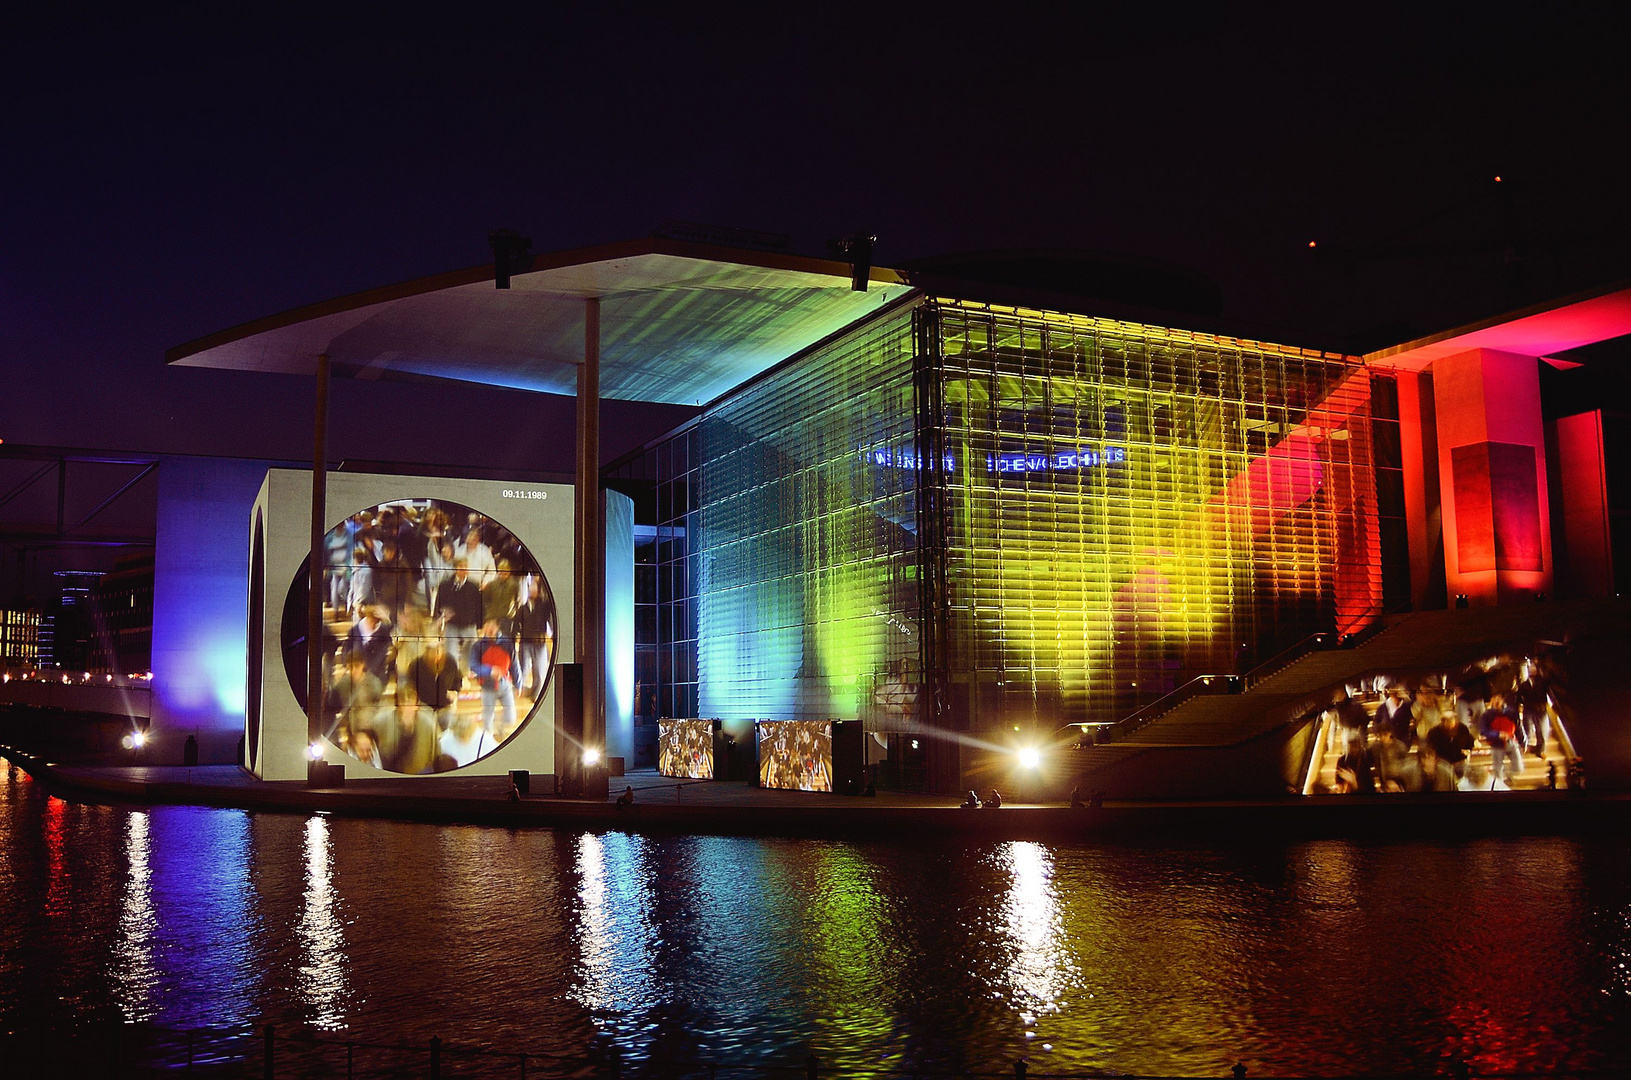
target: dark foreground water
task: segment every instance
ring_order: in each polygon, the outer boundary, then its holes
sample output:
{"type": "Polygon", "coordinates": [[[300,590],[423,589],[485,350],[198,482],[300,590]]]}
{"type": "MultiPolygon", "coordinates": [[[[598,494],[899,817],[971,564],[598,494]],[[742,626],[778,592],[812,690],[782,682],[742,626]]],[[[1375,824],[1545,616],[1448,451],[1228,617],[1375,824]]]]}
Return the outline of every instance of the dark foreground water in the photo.
{"type": "Polygon", "coordinates": [[[0,761],[0,1030],[125,1018],[176,1028],[258,1021],[382,1042],[445,1040],[577,1057],[614,1042],[628,1061],[799,1062],[810,1048],[829,1061],[906,1067],[992,1069],[1025,1055],[1034,1069],[1216,1074],[1242,1059],[1258,1074],[1436,1071],[1458,1058],[1485,1072],[1617,1066],[1631,1062],[1631,844],[1551,838],[1435,843],[1261,842],[1222,847],[667,838],[424,825],[188,808],[135,809],[75,804],[48,797],[23,771],[0,761]]]}

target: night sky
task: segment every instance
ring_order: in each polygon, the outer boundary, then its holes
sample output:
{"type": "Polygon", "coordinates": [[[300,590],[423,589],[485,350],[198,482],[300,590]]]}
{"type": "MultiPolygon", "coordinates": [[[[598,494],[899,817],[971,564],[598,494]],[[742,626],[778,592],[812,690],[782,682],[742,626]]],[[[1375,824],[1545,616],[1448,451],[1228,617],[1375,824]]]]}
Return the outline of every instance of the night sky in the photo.
{"type": "MultiPolygon", "coordinates": [[[[310,452],[310,380],[163,367],[165,348],[259,316],[368,287],[489,261],[486,232],[513,226],[541,251],[629,239],[671,218],[789,234],[796,249],[820,255],[828,238],[862,230],[879,233],[878,263],[975,248],[1075,247],[1153,257],[1197,268],[1220,283],[1227,317],[1291,342],[1339,337],[1373,347],[1631,274],[1626,4],[1511,13],[1483,5],[1429,14],[1368,4],[1309,23],[1294,10],[1197,13],[1143,4],[1139,15],[1049,14],[1022,6],[802,5],[794,12],[546,5],[502,17],[471,3],[419,18],[382,6],[347,14],[285,7],[257,18],[198,5],[100,15],[34,10],[0,16],[0,325],[6,379],[0,433],[8,442],[298,458],[310,452]],[[1351,268],[1314,261],[1308,240],[1364,254],[1351,268]],[[1497,173],[1506,185],[1521,274],[1509,268],[1497,173]]],[[[569,469],[572,402],[516,391],[337,382],[331,443],[337,457],[569,469]],[[479,448],[454,433],[475,423],[492,434],[479,448]]],[[[684,411],[607,405],[607,456],[652,437],[684,411]]]]}

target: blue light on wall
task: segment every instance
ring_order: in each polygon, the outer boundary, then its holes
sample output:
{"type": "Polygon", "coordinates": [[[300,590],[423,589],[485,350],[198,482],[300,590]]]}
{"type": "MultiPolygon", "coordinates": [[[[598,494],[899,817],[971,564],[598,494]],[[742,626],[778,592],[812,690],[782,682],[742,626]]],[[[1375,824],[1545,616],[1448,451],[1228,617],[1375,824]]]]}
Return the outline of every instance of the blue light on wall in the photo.
{"type": "Polygon", "coordinates": [[[250,514],[270,462],[214,458],[166,457],[160,463],[156,538],[152,659],[153,670],[151,750],[155,760],[181,760],[182,745],[189,733],[198,737],[202,761],[236,761],[238,739],[243,730],[247,663],[247,603],[250,514]]]}

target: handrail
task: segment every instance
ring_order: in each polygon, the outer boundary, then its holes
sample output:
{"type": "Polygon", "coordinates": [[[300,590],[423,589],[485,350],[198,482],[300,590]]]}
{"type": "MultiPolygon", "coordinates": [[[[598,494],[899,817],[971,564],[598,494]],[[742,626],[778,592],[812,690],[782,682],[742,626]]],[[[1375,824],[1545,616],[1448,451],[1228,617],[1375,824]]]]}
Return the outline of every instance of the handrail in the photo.
{"type": "Polygon", "coordinates": [[[1363,644],[1388,626],[1378,618],[1359,631],[1340,636],[1328,630],[1312,634],[1240,674],[1215,673],[1198,675],[1118,721],[1096,729],[1091,737],[1094,745],[1110,743],[1141,728],[1151,721],[1191,699],[1207,693],[1242,693],[1293,663],[1314,652],[1353,648],[1363,644]]]}
{"type": "Polygon", "coordinates": [[[1264,661],[1256,665],[1240,676],[1244,686],[1250,686],[1288,665],[1315,651],[1321,651],[1335,634],[1323,631],[1308,636],[1264,661]]]}
{"type": "Polygon", "coordinates": [[[1111,742],[1123,734],[1130,733],[1162,714],[1195,697],[1201,696],[1205,693],[1219,693],[1230,688],[1232,681],[1237,677],[1227,674],[1204,674],[1198,675],[1118,721],[1097,729],[1094,733],[1093,742],[1099,744],[1111,742]],[[1212,689],[1214,682],[1221,684],[1221,689],[1212,689]]]}

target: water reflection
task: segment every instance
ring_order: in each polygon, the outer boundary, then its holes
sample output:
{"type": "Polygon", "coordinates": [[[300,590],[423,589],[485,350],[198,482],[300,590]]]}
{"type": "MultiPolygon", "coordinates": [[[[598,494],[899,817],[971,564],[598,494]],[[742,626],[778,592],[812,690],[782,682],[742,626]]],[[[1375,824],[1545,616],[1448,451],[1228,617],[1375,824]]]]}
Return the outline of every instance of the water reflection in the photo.
{"type": "Polygon", "coordinates": [[[118,921],[118,932],[113,951],[113,969],[111,973],[117,1003],[126,1020],[132,1022],[150,1019],[153,1014],[152,997],[158,978],[153,952],[153,939],[156,921],[152,890],[150,819],[148,813],[139,811],[128,814],[125,827],[126,881],[118,921]]]}
{"type": "Polygon", "coordinates": [[[547,1055],[550,1075],[590,1075],[606,1042],[620,1045],[627,1074],[707,1076],[706,1065],[797,1065],[813,1050],[825,1065],[990,1074],[1026,1056],[1038,1073],[1221,1076],[1240,1060],[1256,1075],[1445,1074],[1456,1060],[1479,1072],[1620,1069],[1631,1059],[1631,889],[1625,841],[1524,838],[1444,844],[1416,841],[1114,846],[602,836],[164,807],[136,812],[48,803],[43,789],[14,779],[0,785],[0,1031],[129,1017],[176,1027],[222,1024],[341,1025],[363,1041],[423,1045],[430,1039],[547,1055]]]}
{"type": "MultiPolygon", "coordinates": [[[[572,996],[603,1026],[617,1017],[636,1017],[656,1005],[658,996],[653,978],[655,937],[652,916],[654,906],[647,839],[618,833],[603,835],[583,834],[577,842],[579,962],[572,996]]],[[[626,1027],[612,1034],[621,1042],[627,1042],[634,1032],[626,1027]]]]}
{"type": "Polygon", "coordinates": [[[336,895],[332,880],[333,864],[328,823],[324,816],[314,816],[306,822],[304,839],[305,883],[302,913],[297,928],[301,957],[297,980],[297,992],[312,1014],[312,1025],[322,1029],[338,1029],[345,1025],[344,1005],[347,995],[347,963],[343,926],[336,912],[336,895]]]}
{"type": "Polygon", "coordinates": [[[1075,971],[1065,945],[1059,903],[1054,883],[1053,856],[1045,846],[1032,842],[1011,842],[1001,854],[1011,879],[1004,901],[1004,914],[1009,948],[1005,976],[1009,1000],[1017,1010],[1027,1038],[1033,1037],[1038,1018],[1059,1010],[1060,1001],[1075,971]]]}
{"type": "Polygon", "coordinates": [[[174,1026],[231,1025],[254,1015],[261,985],[250,949],[255,935],[248,870],[250,851],[248,814],[189,807],[161,807],[150,810],[152,887],[155,914],[154,958],[160,984],[153,998],[160,1022],[174,1026]]]}

